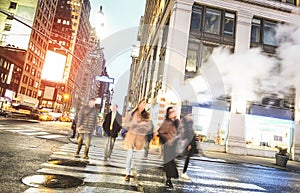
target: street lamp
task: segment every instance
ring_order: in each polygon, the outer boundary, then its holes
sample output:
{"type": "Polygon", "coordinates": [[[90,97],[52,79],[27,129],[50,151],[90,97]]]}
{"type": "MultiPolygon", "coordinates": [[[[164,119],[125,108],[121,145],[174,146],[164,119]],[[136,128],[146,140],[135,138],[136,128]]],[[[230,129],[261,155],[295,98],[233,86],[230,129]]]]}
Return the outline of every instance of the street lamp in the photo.
{"type": "Polygon", "coordinates": [[[112,100],[114,93],[113,87],[111,90],[110,101],[111,105],[112,104],[112,100]]]}
{"type": "Polygon", "coordinates": [[[64,110],[65,112],[68,108],[68,106],[70,95],[66,93],[66,94],[63,95],[64,103],[64,110]]]}
{"type": "Polygon", "coordinates": [[[103,35],[104,23],[105,20],[103,11],[102,10],[102,6],[100,6],[100,10],[96,13],[94,19],[95,23],[95,27],[97,34],[98,37],[100,37],[100,35],[103,35]]]}

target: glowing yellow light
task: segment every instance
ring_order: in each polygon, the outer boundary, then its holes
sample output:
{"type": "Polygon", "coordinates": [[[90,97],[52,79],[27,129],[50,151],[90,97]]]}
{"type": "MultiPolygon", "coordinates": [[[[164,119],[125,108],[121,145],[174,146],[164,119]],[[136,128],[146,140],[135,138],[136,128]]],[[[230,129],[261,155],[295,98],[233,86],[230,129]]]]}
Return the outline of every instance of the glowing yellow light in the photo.
{"type": "Polygon", "coordinates": [[[64,96],[63,96],[65,100],[68,100],[70,96],[69,94],[64,94],[64,96]]]}
{"type": "Polygon", "coordinates": [[[45,62],[42,73],[42,79],[58,82],[63,82],[63,77],[66,61],[66,56],[48,50],[46,55],[45,62]]]}

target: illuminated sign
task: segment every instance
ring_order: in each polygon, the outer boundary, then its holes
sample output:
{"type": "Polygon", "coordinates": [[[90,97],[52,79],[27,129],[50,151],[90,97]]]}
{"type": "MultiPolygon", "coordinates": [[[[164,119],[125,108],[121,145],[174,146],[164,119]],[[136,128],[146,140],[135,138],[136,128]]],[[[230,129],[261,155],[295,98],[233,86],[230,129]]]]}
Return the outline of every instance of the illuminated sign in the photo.
{"type": "Polygon", "coordinates": [[[57,82],[63,82],[63,77],[66,61],[66,56],[62,55],[52,51],[48,50],[46,55],[45,62],[42,73],[42,79],[57,82]]]}

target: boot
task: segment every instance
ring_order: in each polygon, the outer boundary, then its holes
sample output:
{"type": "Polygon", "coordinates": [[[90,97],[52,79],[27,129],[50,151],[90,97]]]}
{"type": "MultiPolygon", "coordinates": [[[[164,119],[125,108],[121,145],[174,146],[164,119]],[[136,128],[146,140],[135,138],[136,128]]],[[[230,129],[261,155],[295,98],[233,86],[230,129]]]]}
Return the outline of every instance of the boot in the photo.
{"type": "Polygon", "coordinates": [[[173,188],[173,185],[171,181],[171,178],[167,178],[166,182],[166,186],[170,187],[168,188],[173,188]]]}
{"type": "Polygon", "coordinates": [[[89,148],[86,144],[84,154],[84,159],[89,159],[88,155],[89,149],[89,148]]]}

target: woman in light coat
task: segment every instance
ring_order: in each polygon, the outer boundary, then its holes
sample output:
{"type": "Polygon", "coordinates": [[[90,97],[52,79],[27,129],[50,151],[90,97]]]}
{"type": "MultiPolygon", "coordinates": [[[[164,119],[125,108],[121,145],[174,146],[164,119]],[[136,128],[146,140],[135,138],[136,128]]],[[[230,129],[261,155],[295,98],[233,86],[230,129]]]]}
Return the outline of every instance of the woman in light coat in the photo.
{"type": "Polygon", "coordinates": [[[134,150],[142,150],[144,147],[146,140],[146,136],[148,132],[151,128],[150,116],[148,112],[145,110],[146,104],[146,100],[143,100],[138,103],[138,105],[134,111],[128,113],[123,123],[123,128],[127,128],[127,132],[124,141],[124,147],[127,151],[126,168],[126,172],[125,181],[129,182],[130,180],[131,167],[132,163],[133,155],[134,150]]]}

